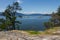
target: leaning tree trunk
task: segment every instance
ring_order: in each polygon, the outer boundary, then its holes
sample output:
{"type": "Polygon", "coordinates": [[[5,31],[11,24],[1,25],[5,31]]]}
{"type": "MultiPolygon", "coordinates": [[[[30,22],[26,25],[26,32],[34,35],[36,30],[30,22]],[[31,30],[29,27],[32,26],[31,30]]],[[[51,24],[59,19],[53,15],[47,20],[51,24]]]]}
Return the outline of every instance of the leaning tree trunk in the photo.
{"type": "Polygon", "coordinates": [[[15,29],[15,22],[14,21],[12,26],[14,31],[15,29]]]}
{"type": "Polygon", "coordinates": [[[12,27],[13,25],[13,30],[15,30],[15,16],[16,12],[17,11],[13,12],[13,18],[14,16],[13,21],[14,19],[13,24],[12,27]]]}

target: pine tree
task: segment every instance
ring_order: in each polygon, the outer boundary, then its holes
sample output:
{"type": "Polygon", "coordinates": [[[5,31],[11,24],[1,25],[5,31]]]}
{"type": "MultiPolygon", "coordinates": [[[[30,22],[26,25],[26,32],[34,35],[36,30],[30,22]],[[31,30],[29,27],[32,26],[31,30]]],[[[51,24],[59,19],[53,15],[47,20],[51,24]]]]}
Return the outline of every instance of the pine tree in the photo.
{"type": "MultiPolygon", "coordinates": [[[[6,28],[6,27],[8,28],[12,26],[12,29],[14,29],[15,30],[15,26],[17,22],[19,24],[22,22],[16,21],[16,19],[17,17],[16,16],[17,11],[19,11],[23,9],[20,7],[18,2],[14,2],[12,5],[8,5],[8,7],[6,8],[6,10],[3,12],[3,14],[6,19],[3,19],[4,20],[4,22],[3,21],[1,22],[2,24],[1,25],[5,25],[5,26],[3,26],[3,28],[6,28]],[[3,22],[3,23],[2,22],[3,22]]],[[[2,28],[2,26],[0,26],[2,28]]]]}
{"type": "Polygon", "coordinates": [[[45,22],[44,24],[47,29],[50,28],[51,28],[55,27],[60,26],[60,5],[57,10],[57,12],[53,12],[51,16],[51,18],[49,22],[45,22]]]}

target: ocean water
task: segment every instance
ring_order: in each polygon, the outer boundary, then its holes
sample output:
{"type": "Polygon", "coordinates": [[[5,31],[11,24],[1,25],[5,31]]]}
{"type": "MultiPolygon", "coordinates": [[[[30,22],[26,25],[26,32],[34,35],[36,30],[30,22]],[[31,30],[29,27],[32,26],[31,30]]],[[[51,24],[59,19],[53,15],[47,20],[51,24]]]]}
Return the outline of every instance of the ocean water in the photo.
{"type": "Polygon", "coordinates": [[[19,28],[21,30],[36,30],[40,31],[41,30],[45,30],[44,22],[48,22],[51,17],[52,16],[40,16],[42,17],[36,16],[27,16],[29,17],[17,18],[17,20],[18,20],[22,22],[22,23],[19,28]]]}
{"type": "MultiPolygon", "coordinates": [[[[22,30],[39,30],[37,31],[44,30],[45,29],[44,22],[48,22],[51,17],[52,16],[23,16],[23,18],[21,18],[17,17],[17,19],[19,22],[20,20],[22,24],[20,24],[19,29],[22,30]]],[[[0,18],[4,18],[5,20],[5,17],[1,16],[0,17],[0,18]]],[[[16,27],[16,29],[17,29],[17,28],[16,27]]]]}

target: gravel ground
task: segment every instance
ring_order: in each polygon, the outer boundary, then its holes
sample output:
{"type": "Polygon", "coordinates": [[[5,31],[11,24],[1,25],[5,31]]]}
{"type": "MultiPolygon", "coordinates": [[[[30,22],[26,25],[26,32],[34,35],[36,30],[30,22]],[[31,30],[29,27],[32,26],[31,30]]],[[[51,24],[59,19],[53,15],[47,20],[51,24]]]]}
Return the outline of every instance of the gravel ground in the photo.
{"type": "Polygon", "coordinates": [[[38,35],[34,36],[30,36],[27,34],[19,32],[15,32],[7,31],[3,32],[5,31],[1,31],[0,34],[0,40],[60,40],[60,35],[44,35],[42,36],[38,35]]]}

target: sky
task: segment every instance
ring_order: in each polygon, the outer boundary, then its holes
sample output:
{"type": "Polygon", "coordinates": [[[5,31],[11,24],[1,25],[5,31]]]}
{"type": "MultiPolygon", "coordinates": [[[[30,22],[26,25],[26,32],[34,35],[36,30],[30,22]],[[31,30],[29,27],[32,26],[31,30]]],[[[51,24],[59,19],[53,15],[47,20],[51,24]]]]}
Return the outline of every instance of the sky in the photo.
{"type": "Polygon", "coordinates": [[[26,14],[38,13],[43,14],[51,14],[52,12],[56,12],[58,7],[59,5],[60,7],[60,0],[0,0],[0,12],[3,12],[9,4],[11,4],[16,1],[18,1],[19,2],[21,7],[22,7],[22,10],[18,12],[20,12],[26,14]]]}

